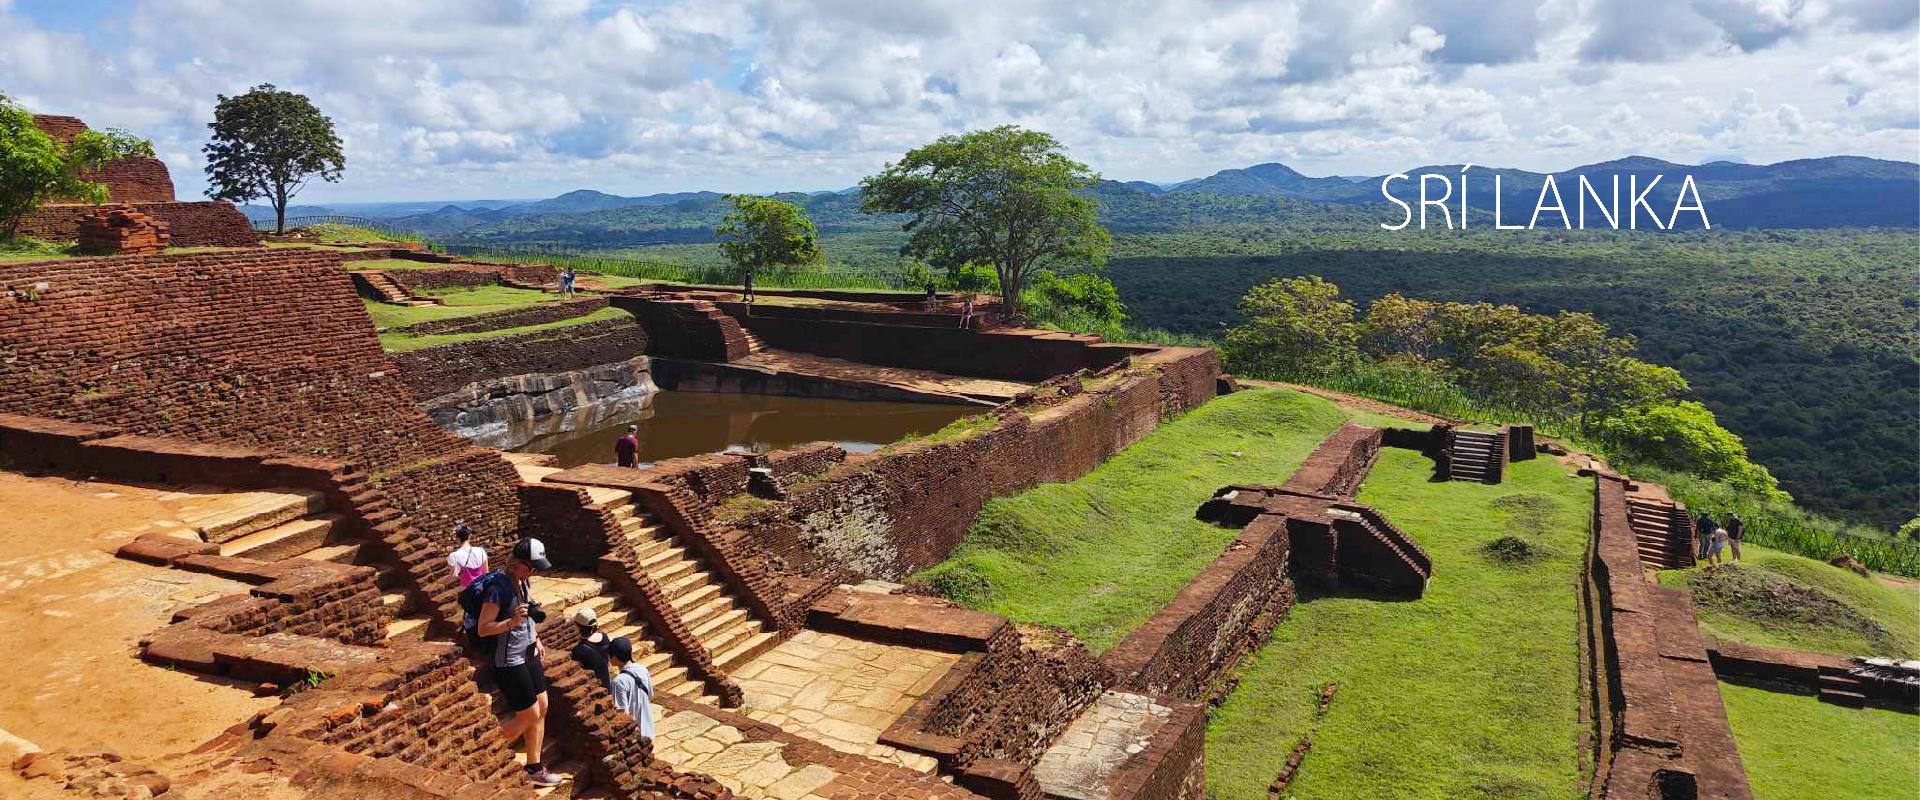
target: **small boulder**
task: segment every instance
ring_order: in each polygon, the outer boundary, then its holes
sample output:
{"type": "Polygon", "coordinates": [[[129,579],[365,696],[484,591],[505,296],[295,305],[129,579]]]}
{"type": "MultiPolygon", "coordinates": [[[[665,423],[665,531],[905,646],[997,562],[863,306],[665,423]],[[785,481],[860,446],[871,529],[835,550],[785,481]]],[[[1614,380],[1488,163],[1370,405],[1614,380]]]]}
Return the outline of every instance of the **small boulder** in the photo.
{"type": "Polygon", "coordinates": [[[1834,566],[1854,573],[1864,578],[1869,577],[1869,571],[1867,567],[1849,554],[1844,553],[1831,559],[1828,563],[1834,566]]]}

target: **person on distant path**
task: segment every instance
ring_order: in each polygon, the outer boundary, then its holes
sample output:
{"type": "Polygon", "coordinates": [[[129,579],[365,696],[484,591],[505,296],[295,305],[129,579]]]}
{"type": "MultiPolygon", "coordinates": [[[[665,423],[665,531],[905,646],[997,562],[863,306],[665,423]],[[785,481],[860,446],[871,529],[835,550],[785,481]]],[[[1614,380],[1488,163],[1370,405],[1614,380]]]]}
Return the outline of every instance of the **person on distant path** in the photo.
{"type": "Polygon", "coordinates": [[[448,563],[456,575],[460,588],[464,589],[477,578],[488,571],[488,556],[485,549],[471,543],[472,529],[463,522],[457,524],[455,530],[460,546],[448,556],[448,563]]]}
{"type": "Polygon", "coordinates": [[[974,300],[969,296],[963,303],[960,325],[960,329],[967,329],[971,326],[974,314],[974,300]]]}
{"type": "Polygon", "coordinates": [[[754,301],[753,278],[751,271],[747,271],[743,277],[743,301],[750,306],[754,301]]]}
{"type": "Polygon", "coordinates": [[[937,307],[937,294],[935,282],[930,281],[925,284],[925,297],[924,301],[925,309],[928,313],[934,312],[937,307]]]}
{"type": "Polygon", "coordinates": [[[1741,561],[1741,544],[1744,524],[1742,519],[1736,514],[1730,512],[1725,521],[1724,526],[1732,560],[1736,562],[1741,561]]]}
{"type": "Polygon", "coordinates": [[[624,637],[613,639],[608,648],[611,663],[617,670],[610,688],[615,708],[628,712],[638,726],[642,737],[651,740],[654,736],[654,726],[650,707],[650,703],[655,691],[653,681],[647,668],[634,660],[631,643],[624,637]]]}
{"type": "Polygon", "coordinates": [[[573,613],[571,619],[579,629],[580,641],[571,651],[571,657],[596,676],[604,687],[610,687],[608,650],[611,638],[598,628],[596,612],[590,607],[582,606],[573,613]]]}
{"type": "Polygon", "coordinates": [[[1705,512],[1700,512],[1695,521],[1695,531],[1697,544],[1696,561],[1704,561],[1708,558],[1713,539],[1713,533],[1718,527],[1715,521],[1705,512]]]}
{"type": "Polygon", "coordinates": [[[617,466],[622,467],[635,468],[639,466],[637,455],[639,447],[638,430],[637,425],[629,425],[627,433],[617,440],[615,446],[617,466]]]}
{"type": "Polygon", "coordinates": [[[575,283],[576,275],[572,267],[568,267],[560,273],[560,287],[563,294],[570,298],[575,297],[575,283]]]}
{"type": "Polygon", "coordinates": [[[536,539],[526,537],[515,546],[506,576],[512,580],[494,580],[478,614],[477,633],[482,637],[493,637],[495,646],[490,662],[492,676],[506,703],[510,716],[502,718],[502,733],[509,746],[516,740],[523,740],[528,779],[537,787],[559,786],[565,780],[547,770],[540,760],[544,739],[544,719],[550,706],[536,627],[547,615],[530,596],[530,579],[537,571],[552,569],[543,544],[536,539]]]}

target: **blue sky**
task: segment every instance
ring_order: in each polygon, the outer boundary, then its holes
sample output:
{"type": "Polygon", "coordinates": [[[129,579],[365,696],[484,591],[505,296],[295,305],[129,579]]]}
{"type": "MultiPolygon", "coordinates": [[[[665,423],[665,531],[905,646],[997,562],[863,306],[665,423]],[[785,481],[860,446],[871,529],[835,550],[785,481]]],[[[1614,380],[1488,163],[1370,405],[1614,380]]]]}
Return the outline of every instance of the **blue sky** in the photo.
{"type": "Polygon", "coordinates": [[[536,197],[584,187],[625,194],[702,189],[753,191],[845,188],[905,150],[943,134],[1011,122],[1048,130],[1107,177],[1170,182],[1271,160],[1314,174],[1377,174],[1424,163],[1466,162],[1549,170],[1637,153],[1685,162],[1722,159],[1767,162],[1840,153],[1920,161],[1920,64],[1914,0],[1366,0],[1104,2],[1081,5],[979,0],[964,3],[816,0],[619,3],[588,0],[140,0],[0,0],[0,91],[39,112],[69,114],[152,137],[185,197],[202,191],[200,148],[216,97],[268,82],[309,94],[336,122],[349,153],[346,180],[309,189],[302,202],[536,197]]]}

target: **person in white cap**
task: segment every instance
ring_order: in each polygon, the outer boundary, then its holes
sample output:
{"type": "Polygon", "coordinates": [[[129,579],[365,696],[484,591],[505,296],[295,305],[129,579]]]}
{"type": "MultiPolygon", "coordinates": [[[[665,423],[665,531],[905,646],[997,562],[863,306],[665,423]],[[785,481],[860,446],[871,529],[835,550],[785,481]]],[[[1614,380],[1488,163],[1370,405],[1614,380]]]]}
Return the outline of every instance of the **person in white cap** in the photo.
{"type": "Polygon", "coordinates": [[[530,580],[536,571],[552,569],[542,542],[527,537],[516,544],[505,576],[511,580],[489,580],[488,593],[477,615],[477,634],[491,638],[495,645],[490,663],[492,676],[506,702],[510,716],[502,719],[502,731],[508,744],[522,739],[527,760],[526,769],[529,780],[537,787],[551,787],[563,783],[565,779],[547,770],[540,760],[544,738],[544,719],[548,710],[547,686],[536,627],[547,616],[530,596],[530,580]]]}
{"type": "Polygon", "coordinates": [[[610,682],[607,649],[611,640],[606,633],[599,630],[596,612],[590,606],[581,606],[574,610],[570,618],[579,630],[579,641],[570,652],[574,660],[593,673],[604,687],[610,687],[610,682]]]}

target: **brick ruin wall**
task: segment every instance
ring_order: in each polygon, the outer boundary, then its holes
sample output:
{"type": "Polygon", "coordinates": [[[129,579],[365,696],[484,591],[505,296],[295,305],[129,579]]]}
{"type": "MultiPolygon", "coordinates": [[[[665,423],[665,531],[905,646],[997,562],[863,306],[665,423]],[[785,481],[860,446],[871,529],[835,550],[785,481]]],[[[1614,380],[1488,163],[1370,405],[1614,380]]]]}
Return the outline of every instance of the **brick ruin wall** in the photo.
{"type": "MultiPolygon", "coordinates": [[[[260,245],[259,237],[246,217],[232,204],[219,201],[191,202],[136,202],[132,204],[135,210],[169,226],[171,247],[252,247],[260,245]]],[[[72,241],[78,238],[81,218],[95,208],[88,205],[47,205],[26,215],[20,225],[19,234],[52,241],[72,241]]]]}
{"type": "MultiPolygon", "coordinates": [[[[241,252],[0,264],[0,287],[27,288],[44,281],[48,288],[31,300],[20,294],[0,297],[0,412],[111,426],[132,433],[252,448],[282,455],[317,457],[361,466],[412,527],[429,533],[420,550],[450,545],[452,521],[469,521],[485,545],[506,539],[517,523],[516,472],[502,458],[441,430],[415,407],[411,392],[380,347],[367,315],[336,255],[318,251],[263,249],[241,252]]],[[[445,583],[428,559],[417,560],[427,583],[445,583]]]]}
{"type": "Polygon", "coordinates": [[[1117,685],[1131,691],[1188,700],[1208,700],[1221,689],[1214,680],[1232,668],[1246,654],[1258,648],[1292,607],[1296,598],[1289,568],[1291,541],[1284,516],[1265,513],[1251,521],[1225,552],[1184,587],[1174,600],[1100,657],[1102,665],[1117,675],[1117,685]]]}
{"type": "Polygon", "coordinates": [[[463,317],[426,321],[389,330],[414,335],[443,335],[508,329],[560,321],[590,314],[607,307],[606,298],[597,296],[572,300],[536,304],[532,306],[463,317]]]}
{"type": "Polygon", "coordinates": [[[653,356],[729,363],[748,354],[748,345],[742,325],[710,302],[629,295],[617,295],[609,298],[610,304],[633,313],[647,330],[653,356]]]}
{"type": "Polygon", "coordinates": [[[1020,381],[1040,381],[1085,369],[1095,371],[1156,350],[1150,346],[1108,344],[1090,336],[1050,332],[1011,330],[973,331],[944,327],[917,327],[837,321],[830,310],[817,311],[811,318],[804,309],[786,309],[778,316],[747,316],[741,321],[769,347],[886,366],[925,369],[958,375],[1020,381]]]}
{"type": "MultiPolygon", "coordinates": [[[[153,157],[137,157],[110,163],[100,170],[82,173],[79,177],[83,180],[106,185],[111,195],[110,201],[125,203],[172,202],[175,198],[175,191],[168,169],[164,163],[153,157]]],[[[79,133],[88,130],[88,126],[78,118],[66,116],[35,115],[34,125],[55,140],[67,144],[79,133]]]]}
{"type": "Polygon", "coordinates": [[[625,361],[648,352],[648,331],[631,319],[615,319],[428,348],[394,354],[392,358],[411,395],[422,403],[485,379],[518,375],[558,373],[625,361]]]}
{"type": "MultiPolygon", "coordinates": [[[[1168,348],[1146,357],[1107,387],[1074,395],[1053,405],[1003,407],[993,427],[953,440],[899,444],[873,455],[852,457],[790,493],[785,502],[737,521],[734,525],[790,569],[834,581],[858,577],[898,579],[943,560],[987,501],[1045,483],[1075,479],[1156,428],[1160,422],[1211,399],[1220,365],[1212,350],[1168,348]]],[[[715,503],[744,489],[744,474],[728,482],[703,473],[694,489],[715,503]]],[[[1077,391],[1080,378],[1069,375],[1059,383],[1077,391]]]]}
{"type": "Polygon", "coordinates": [[[1335,497],[1353,497],[1369,471],[1383,439],[1380,429],[1345,423],[1321,444],[1289,478],[1284,485],[1287,489],[1335,497]]]}

